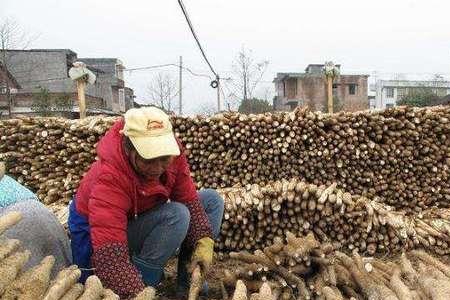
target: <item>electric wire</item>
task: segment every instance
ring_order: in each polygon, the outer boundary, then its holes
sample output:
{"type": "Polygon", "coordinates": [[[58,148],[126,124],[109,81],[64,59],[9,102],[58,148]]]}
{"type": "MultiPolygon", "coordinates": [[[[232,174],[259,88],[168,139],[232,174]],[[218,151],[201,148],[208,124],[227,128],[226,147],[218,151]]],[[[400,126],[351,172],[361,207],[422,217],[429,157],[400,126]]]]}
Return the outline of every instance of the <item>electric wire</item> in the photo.
{"type": "Polygon", "coordinates": [[[196,33],[194,29],[190,19],[187,11],[184,5],[182,0],[178,0],[178,2],[183,13],[187,22],[191,32],[199,48],[204,59],[208,65],[211,71],[215,76],[216,78],[220,77],[218,75],[212,66],[208,59],[196,33]]]}

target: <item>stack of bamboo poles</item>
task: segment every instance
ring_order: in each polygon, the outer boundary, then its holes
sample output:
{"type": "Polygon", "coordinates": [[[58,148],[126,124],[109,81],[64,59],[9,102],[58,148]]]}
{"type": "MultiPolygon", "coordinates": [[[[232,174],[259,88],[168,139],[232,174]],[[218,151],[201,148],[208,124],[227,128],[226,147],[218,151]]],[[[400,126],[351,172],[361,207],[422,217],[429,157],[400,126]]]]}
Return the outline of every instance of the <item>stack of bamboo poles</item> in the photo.
{"type": "Polygon", "coordinates": [[[83,174],[94,160],[96,155],[95,147],[98,140],[113,123],[114,119],[110,118],[89,118],[82,120],[69,120],[57,118],[23,118],[0,121],[0,160],[6,161],[8,165],[8,173],[35,192],[41,201],[48,204],[58,201],[68,202],[76,189],[83,174]]]}
{"type": "Polygon", "coordinates": [[[289,113],[279,113],[259,115],[225,114],[207,118],[179,118],[174,121],[176,130],[189,152],[189,159],[195,180],[200,187],[229,187],[234,185],[261,184],[285,178],[299,177],[310,183],[329,185],[334,182],[345,191],[371,198],[380,197],[382,201],[408,212],[420,211],[431,205],[445,207],[449,207],[450,191],[450,138],[450,107],[418,109],[401,107],[378,112],[339,113],[331,115],[299,110],[289,113]]]}
{"type": "MultiPolygon", "coordinates": [[[[39,299],[50,300],[64,299],[65,300],[118,300],[119,298],[112,290],[104,288],[98,277],[94,276],[90,276],[87,280],[84,286],[77,282],[81,275],[81,271],[75,266],[71,266],[60,271],[52,281],[50,276],[55,260],[54,256],[47,256],[36,266],[27,270],[22,269],[32,254],[30,251],[21,248],[21,244],[19,240],[0,237],[0,298],[6,300],[20,299],[23,300],[35,300],[39,299]]],[[[13,212],[0,217],[0,235],[13,226],[21,220],[21,213],[13,212]]],[[[147,288],[134,299],[137,300],[151,300],[155,298],[155,291],[151,288],[147,288]]]]}
{"type": "Polygon", "coordinates": [[[225,286],[236,287],[232,300],[264,300],[317,299],[330,300],[357,299],[409,300],[414,299],[423,300],[427,299],[438,300],[448,299],[450,292],[450,267],[439,260],[422,251],[413,250],[391,261],[372,257],[362,257],[356,252],[349,256],[341,252],[333,251],[332,246],[318,243],[313,237],[306,237],[298,238],[288,233],[285,243],[277,243],[253,254],[247,252],[231,253],[231,258],[236,259],[244,263],[241,267],[231,271],[224,271],[224,280],[225,286]]]}
{"type": "MultiPolygon", "coordinates": [[[[175,132],[185,146],[193,176],[199,187],[223,188],[237,185],[262,184],[285,178],[299,177],[318,186],[336,182],[338,187],[354,195],[362,195],[371,199],[378,197],[380,202],[384,202],[411,214],[432,207],[449,207],[450,199],[450,121],[450,107],[425,108],[419,109],[401,107],[378,112],[339,113],[331,115],[301,110],[288,113],[278,113],[259,115],[246,115],[234,113],[227,113],[209,117],[177,117],[173,119],[175,132]]],[[[8,161],[10,174],[35,191],[43,202],[50,203],[63,199],[67,201],[72,195],[81,177],[95,158],[95,144],[116,119],[112,118],[90,118],[73,121],[55,118],[23,118],[0,121],[0,158],[8,161]]]]}
{"type": "Polygon", "coordinates": [[[422,247],[442,255],[450,253],[450,210],[431,208],[415,215],[408,215],[403,211],[397,211],[392,207],[379,202],[377,198],[371,199],[361,196],[354,196],[337,188],[335,183],[328,186],[308,184],[295,178],[278,181],[264,186],[252,185],[242,188],[228,188],[219,191],[225,200],[225,213],[218,247],[221,252],[261,249],[271,245],[287,231],[306,235],[311,232],[322,242],[329,242],[341,245],[344,249],[372,255],[376,253],[397,253],[407,249],[422,247]]]}

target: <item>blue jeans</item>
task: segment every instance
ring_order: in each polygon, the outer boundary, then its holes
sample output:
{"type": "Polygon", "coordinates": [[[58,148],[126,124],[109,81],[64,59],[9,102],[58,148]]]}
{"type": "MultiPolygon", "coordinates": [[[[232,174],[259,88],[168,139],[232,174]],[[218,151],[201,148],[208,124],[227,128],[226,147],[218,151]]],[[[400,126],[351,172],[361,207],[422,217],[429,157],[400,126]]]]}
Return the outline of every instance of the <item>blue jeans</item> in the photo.
{"type": "MultiPolygon", "coordinates": [[[[178,202],[172,201],[163,204],[149,211],[139,215],[137,219],[129,221],[127,230],[129,250],[133,261],[140,271],[143,269],[152,270],[159,270],[162,272],[156,276],[158,277],[162,276],[164,267],[170,258],[175,255],[178,249],[180,249],[179,255],[178,272],[179,284],[183,284],[188,280],[188,276],[186,268],[192,254],[192,249],[182,246],[188,230],[190,221],[190,215],[189,211],[185,205],[178,202]]],[[[206,189],[198,192],[199,198],[211,225],[214,239],[218,238],[220,231],[224,207],[224,202],[220,195],[213,189],[206,189]]],[[[162,278],[156,278],[154,284],[158,282],[162,278]]]]}

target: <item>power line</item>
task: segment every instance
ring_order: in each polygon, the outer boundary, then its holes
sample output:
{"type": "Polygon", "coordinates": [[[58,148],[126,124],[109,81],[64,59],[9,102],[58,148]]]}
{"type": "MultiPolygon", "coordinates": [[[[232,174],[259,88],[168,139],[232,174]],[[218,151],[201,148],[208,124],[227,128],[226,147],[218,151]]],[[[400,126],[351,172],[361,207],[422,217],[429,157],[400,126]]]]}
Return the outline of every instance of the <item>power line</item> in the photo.
{"type": "MultiPolygon", "coordinates": [[[[179,68],[180,66],[177,64],[172,63],[168,63],[168,64],[155,65],[143,67],[133,68],[127,68],[122,70],[125,71],[129,71],[130,73],[133,71],[150,70],[152,69],[165,67],[172,66],[179,68]]],[[[193,71],[189,68],[184,66],[181,66],[181,68],[189,72],[191,75],[199,77],[203,77],[211,79],[211,76],[204,74],[197,73],[193,71]]]]}
{"type": "MultiPolygon", "coordinates": [[[[58,81],[71,79],[68,77],[59,77],[43,79],[29,80],[25,80],[23,81],[19,79],[24,78],[27,78],[25,77],[14,77],[19,80],[19,84],[38,83],[43,82],[58,81]]],[[[123,69],[124,71],[128,71],[145,70],[163,67],[170,66],[180,67],[176,64],[161,64],[163,65],[158,65],[142,67],[127,69],[123,69]]],[[[190,68],[182,66],[183,69],[187,71],[192,75],[198,77],[202,77],[206,78],[211,79],[211,76],[204,74],[200,74],[193,71],[190,68]]],[[[104,74],[96,72],[95,72],[97,77],[109,77],[112,75],[108,74],[104,74]]],[[[97,80],[96,85],[98,82],[97,80]]]]}
{"type": "Polygon", "coordinates": [[[210,63],[204,51],[196,34],[192,24],[189,17],[186,9],[182,1],[183,0],[178,0],[178,2],[183,13],[187,22],[191,32],[200,50],[202,55],[209,67],[212,72],[215,76],[217,78],[219,77],[210,63]]]}
{"type": "Polygon", "coordinates": [[[130,71],[145,70],[151,69],[164,67],[171,66],[178,66],[178,65],[170,63],[171,64],[165,64],[149,66],[144,67],[132,68],[126,68],[122,70],[124,71],[130,71]]]}

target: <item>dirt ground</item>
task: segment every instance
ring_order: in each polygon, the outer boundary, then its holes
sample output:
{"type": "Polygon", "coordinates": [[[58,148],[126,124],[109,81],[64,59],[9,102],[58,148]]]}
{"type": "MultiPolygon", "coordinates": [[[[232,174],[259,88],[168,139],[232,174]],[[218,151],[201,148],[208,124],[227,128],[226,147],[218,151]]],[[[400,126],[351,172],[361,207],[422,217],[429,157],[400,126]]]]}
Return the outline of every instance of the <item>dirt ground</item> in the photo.
{"type": "MultiPolygon", "coordinates": [[[[223,298],[220,286],[220,282],[223,277],[223,271],[228,270],[232,271],[241,264],[233,260],[225,260],[222,261],[216,260],[215,261],[208,275],[209,294],[208,298],[204,297],[200,297],[199,299],[204,300],[208,299],[211,300],[222,300],[223,298]]],[[[172,258],[166,267],[165,272],[166,278],[162,285],[158,287],[157,292],[160,300],[184,300],[176,296],[176,258],[172,258]]],[[[376,257],[389,261],[398,261],[400,253],[391,257],[384,255],[376,257]]],[[[435,256],[445,264],[450,265],[450,257],[446,256],[435,256]]],[[[233,289],[228,289],[227,292],[229,297],[231,297],[233,293],[233,289]]]]}

